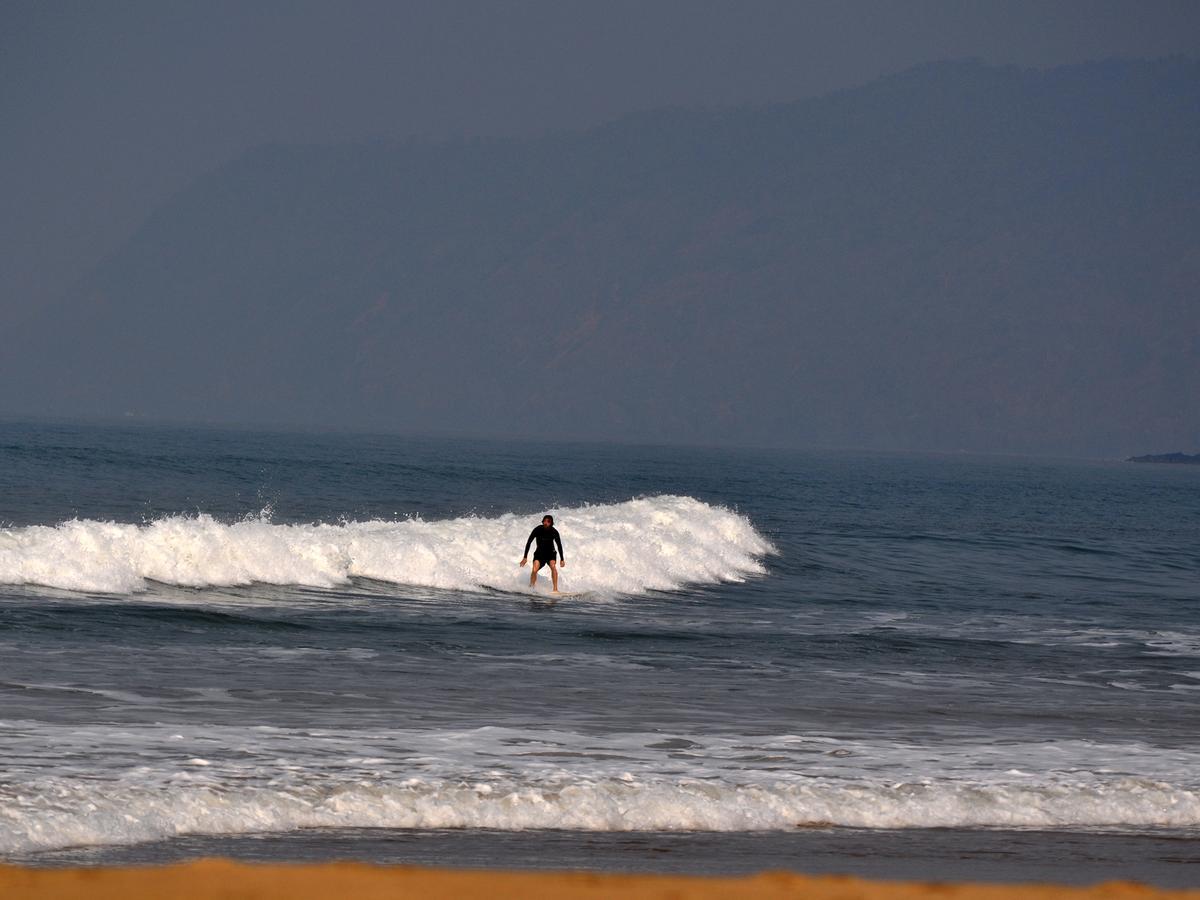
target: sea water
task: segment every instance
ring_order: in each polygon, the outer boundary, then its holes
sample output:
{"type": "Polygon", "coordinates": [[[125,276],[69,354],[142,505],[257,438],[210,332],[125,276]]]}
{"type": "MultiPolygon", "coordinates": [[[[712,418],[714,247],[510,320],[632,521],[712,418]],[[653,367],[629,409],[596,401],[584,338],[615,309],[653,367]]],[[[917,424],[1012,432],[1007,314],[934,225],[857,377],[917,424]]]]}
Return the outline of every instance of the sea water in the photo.
{"type": "MultiPolygon", "coordinates": [[[[1024,831],[1130,842],[1170,840],[1181,863],[1200,860],[1200,469],[1095,461],[665,448],[4,422],[0,424],[0,857],[26,862],[73,860],[152,859],[173,843],[236,855],[251,835],[268,859],[352,854],[395,861],[397,848],[371,853],[365,833],[493,841],[477,861],[503,866],[516,836],[526,854],[581,866],[578,839],[588,834],[603,867],[624,867],[617,835],[704,848],[694,869],[805,865],[780,840],[806,840],[807,853],[852,832],[866,844],[1024,831]],[[545,513],[554,514],[566,555],[560,599],[518,565],[527,535],[545,513]]],[[[1162,879],[1199,884],[1194,868],[1162,879]]]]}

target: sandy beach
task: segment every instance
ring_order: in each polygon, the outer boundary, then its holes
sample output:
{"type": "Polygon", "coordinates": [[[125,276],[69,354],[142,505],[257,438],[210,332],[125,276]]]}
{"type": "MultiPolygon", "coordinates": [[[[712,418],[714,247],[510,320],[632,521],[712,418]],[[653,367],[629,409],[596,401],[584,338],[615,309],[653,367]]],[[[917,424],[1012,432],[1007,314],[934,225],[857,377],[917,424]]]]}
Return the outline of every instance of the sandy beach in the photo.
{"type": "Polygon", "coordinates": [[[574,873],[541,873],[445,870],[408,867],[382,867],[351,863],[315,865],[247,865],[217,859],[166,867],[50,870],[0,866],[0,895],[9,900],[133,900],[170,897],[176,900],[259,900],[352,897],[362,900],[403,897],[503,900],[510,898],[555,898],[562,900],[609,897],[685,900],[804,898],[808,900],[1020,900],[1148,900],[1152,899],[1200,900],[1200,890],[1170,891],[1129,883],[1110,883],[1082,888],[1045,885],[992,885],[874,882],[845,877],[809,877],[781,871],[740,878],[574,873]]]}

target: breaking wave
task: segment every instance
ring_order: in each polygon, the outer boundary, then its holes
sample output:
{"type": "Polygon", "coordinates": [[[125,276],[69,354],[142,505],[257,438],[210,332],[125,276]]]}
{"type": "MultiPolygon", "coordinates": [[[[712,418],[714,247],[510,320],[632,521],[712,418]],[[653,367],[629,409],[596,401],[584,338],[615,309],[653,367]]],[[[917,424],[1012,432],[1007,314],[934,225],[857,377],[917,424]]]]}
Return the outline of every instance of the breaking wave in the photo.
{"type": "MultiPolygon", "coordinates": [[[[416,519],[315,524],[274,524],[266,516],[225,524],[207,515],[168,517],[142,525],[76,519],[53,526],[26,526],[0,530],[0,583],[38,585],[67,590],[127,594],[145,590],[148,582],[194,587],[266,584],[334,587],[357,577],[406,585],[456,590],[487,588],[515,590],[528,578],[515,564],[536,516],[508,514],[493,518],[469,517],[437,521],[416,519]]],[[[684,496],[655,496],[620,503],[554,510],[569,564],[563,575],[566,590],[629,594],[741,579],[765,572],[759,559],[774,550],[743,515],[684,496]]]]}
{"type": "Polygon", "coordinates": [[[249,834],[316,828],[359,828],[626,831],[777,831],[818,825],[879,829],[962,827],[1069,829],[1195,828],[1200,825],[1200,792],[1195,781],[1197,753],[1138,744],[1097,744],[1089,741],[982,744],[908,744],[885,740],[851,741],[816,735],[675,735],[653,732],[599,734],[490,727],[465,730],[363,730],[192,725],[88,726],[0,721],[11,762],[0,782],[0,857],[82,845],[132,844],[188,834],[249,834]],[[61,762],[47,770],[47,747],[54,747],[61,762]]]}
{"type": "Polygon", "coordinates": [[[154,789],[79,781],[45,785],[42,796],[0,797],[0,854],[11,855],[72,846],[140,843],[185,834],[234,834],[293,831],[297,829],[378,827],[418,829],[475,828],[506,830],[556,829],[590,831],[762,831],[826,825],[869,828],[993,827],[1045,828],[1096,827],[1186,827],[1200,825],[1200,794],[1165,783],[1127,777],[1105,783],[991,784],[952,782],[875,783],[816,780],[810,783],[733,785],[691,780],[638,780],[632,778],[532,783],[506,779],[482,782],[407,780],[397,784],[353,782],[287,787],[186,784],[154,789]]]}

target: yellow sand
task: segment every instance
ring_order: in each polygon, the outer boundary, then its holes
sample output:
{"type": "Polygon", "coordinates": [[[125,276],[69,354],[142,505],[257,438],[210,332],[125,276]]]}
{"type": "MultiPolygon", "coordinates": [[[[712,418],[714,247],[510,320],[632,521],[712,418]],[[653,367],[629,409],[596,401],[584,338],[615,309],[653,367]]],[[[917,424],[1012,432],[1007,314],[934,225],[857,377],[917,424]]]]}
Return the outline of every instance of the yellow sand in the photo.
{"type": "Polygon", "coordinates": [[[243,900],[324,900],[331,897],[358,900],[417,898],[432,900],[511,900],[620,898],[624,900],[702,900],[800,898],[804,900],[1101,900],[1200,899],[1200,890],[1166,891],[1128,883],[1112,883],[1091,887],[959,885],[871,882],[845,877],[812,877],[773,872],[742,878],[573,873],[533,873],[441,870],[410,867],[383,867],[352,863],[308,865],[254,865],[212,860],[165,867],[53,870],[0,866],[0,898],[7,900],[243,900]]]}

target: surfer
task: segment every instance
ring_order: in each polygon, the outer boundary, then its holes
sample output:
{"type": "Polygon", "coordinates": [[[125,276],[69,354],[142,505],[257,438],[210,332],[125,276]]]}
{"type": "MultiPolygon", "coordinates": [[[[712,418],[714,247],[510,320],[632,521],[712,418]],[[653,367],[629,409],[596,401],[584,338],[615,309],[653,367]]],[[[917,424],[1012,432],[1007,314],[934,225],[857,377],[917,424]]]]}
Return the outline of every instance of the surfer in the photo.
{"type": "Polygon", "coordinates": [[[565,554],[563,553],[561,539],[554,525],[554,521],[552,515],[544,515],[541,524],[532,530],[526,543],[520,564],[523,568],[527,563],[529,547],[536,541],[530,579],[530,588],[536,585],[539,569],[544,565],[550,565],[553,591],[558,593],[558,565],[565,566],[565,554]]]}

